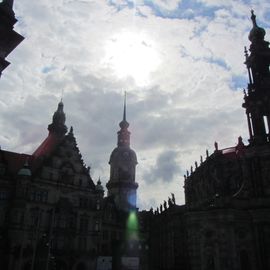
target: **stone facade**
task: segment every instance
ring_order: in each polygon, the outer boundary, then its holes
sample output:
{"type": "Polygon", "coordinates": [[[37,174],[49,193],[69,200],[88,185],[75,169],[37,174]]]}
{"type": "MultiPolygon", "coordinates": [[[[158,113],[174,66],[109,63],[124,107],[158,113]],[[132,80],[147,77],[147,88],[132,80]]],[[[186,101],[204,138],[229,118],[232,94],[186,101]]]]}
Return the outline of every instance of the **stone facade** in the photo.
{"type": "MultiPolygon", "coordinates": [[[[64,104],[60,102],[57,109],[52,118],[52,122],[48,127],[49,133],[47,137],[32,155],[21,154],[0,150],[0,235],[1,239],[0,254],[1,269],[28,269],[50,269],[69,270],[97,269],[98,258],[107,258],[112,264],[122,266],[116,261],[126,254],[126,249],[122,250],[124,246],[131,244],[127,235],[127,221],[132,210],[137,218],[138,212],[134,203],[128,210],[129,198],[124,196],[120,204],[117,198],[121,195],[113,192],[106,197],[100,179],[95,184],[90,175],[90,168],[85,166],[76,142],[72,126],[67,134],[65,122],[64,104]]],[[[136,156],[135,152],[126,146],[123,151],[132,154],[134,158],[124,155],[121,159],[125,158],[135,165],[127,168],[126,173],[130,175],[135,174],[136,156]]],[[[131,228],[138,237],[132,240],[132,245],[137,245],[137,250],[140,245],[146,246],[143,234],[139,233],[138,228],[131,228]]],[[[135,252],[140,261],[141,269],[147,269],[147,256],[135,252]]],[[[126,187],[128,193],[134,194],[135,177],[131,179],[131,191],[126,187]]],[[[121,185],[122,180],[128,182],[128,178],[113,179],[115,185],[121,185]]]]}
{"type": "Polygon", "coordinates": [[[253,11],[251,18],[253,26],[249,36],[251,43],[249,54],[245,48],[245,52],[249,79],[248,90],[244,92],[244,101],[243,106],[246,110],[249,133],[250,137],[248,145],[244,145],[240,136],[236,146],[219,150],[216,142],[214,154],[206,153],[206,160],[201,159],[200,164],[196,163],[185,176],[185,195],[186,203],[183,208],[167,209],[161,207],[152,214],[150,230],[150,243],[156,243],[149,247],[152,255],[150,263],[151,269],[174,270],[179,269],[202,270],[208,269],[228,270],[261,270],[270,269],[270,195],[269,191],[270,185],[270,146],[269,141],[270,91],[270,52],[269,43],[264,40],[265,30],[256,24],[256,17],[253,11]],[[171,253],[164,256],[168,250],[180,250],[185,249],[178,255],[171,253]],[[174,211],[174,217],[170,212],[174,211]],[[177,237],[180,241],[176,241],[177,237]]]}

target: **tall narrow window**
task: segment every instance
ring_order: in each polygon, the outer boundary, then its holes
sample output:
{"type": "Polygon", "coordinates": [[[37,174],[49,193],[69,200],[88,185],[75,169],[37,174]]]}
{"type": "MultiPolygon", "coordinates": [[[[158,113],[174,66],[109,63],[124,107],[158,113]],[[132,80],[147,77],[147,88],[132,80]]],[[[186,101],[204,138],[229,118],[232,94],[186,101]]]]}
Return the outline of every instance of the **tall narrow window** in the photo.
{"type": "Polygon", "coordinates": [[[96,205],[96,209],[99,210],[100,210],[100,200],[97,200],[96,205]]]}
{"type": "Polygon", "coordinates": [[[99,231],[99,222],[100,221],[96,220],[95,225],[95,231],[99,231]]]}

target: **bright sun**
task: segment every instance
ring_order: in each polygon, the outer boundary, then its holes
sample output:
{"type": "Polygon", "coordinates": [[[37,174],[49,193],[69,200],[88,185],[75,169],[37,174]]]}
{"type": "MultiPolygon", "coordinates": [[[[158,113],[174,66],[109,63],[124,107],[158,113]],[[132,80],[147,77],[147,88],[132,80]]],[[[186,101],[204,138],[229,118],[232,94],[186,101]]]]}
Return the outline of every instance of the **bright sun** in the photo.
{"type": "Polygon", "coordinates": [[[105,64],[111,68],[119,78],[132,77],[138,85],[145,85],[149,83],[150,76],[152,72],[156,70],[160,62],[159,54],[153,41],[152,41],[147,37],[140,34],[129,32],[123,32],[113,36],[107,43],[105,46],[105,64]]]}

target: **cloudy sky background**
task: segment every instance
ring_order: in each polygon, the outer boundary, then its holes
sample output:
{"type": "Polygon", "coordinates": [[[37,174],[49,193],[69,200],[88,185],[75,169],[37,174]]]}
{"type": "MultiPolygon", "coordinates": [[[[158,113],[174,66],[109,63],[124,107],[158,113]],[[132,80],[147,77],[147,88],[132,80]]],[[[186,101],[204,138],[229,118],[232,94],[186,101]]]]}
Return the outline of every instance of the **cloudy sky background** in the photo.
{"type": "Polygon", "coordinates": [[[243,96],[242,92],[247,83],[247,74],[244,64],[244,46],[249,46],[248,35],[252,25],[250,19],[250,8],[255,9],[258,24],[266,29],[266,39],[270,41],[270,2],[266,0],[237,1],[229,0],[133,0],[38,0],[15,0],[14,8],[18,22],[14,29],[26,38],[7,59],[12,63],[4,72],[0,81],[0,126],[1,130],[0,141],[2,149],[19,152],[32,153],[47,135],[47,127],[63,93],[64,108],[68,126],[73,126],[76,138],[86,164],[91,166],[91,175],[95,182],[100,176],[104,186],[109,178],[109,156],[116,144],[116,134],[123,110],[123,93],[127,90],[127,118],[130,123],[131,139],[131,146],[137,153],[139,163],[137,168],[138,196],[138,206],[143,209],[158,205],[173,192],[179,205],[184,203],[183,176],[193,163],[200,160],[200,154],[205,158],[205,150],[213,151],[215,140],[219,143],[220,149],[236,145],[238,135],[242,135],[246,144],[248,134],[244,111],[241,107],[243,96]]]}

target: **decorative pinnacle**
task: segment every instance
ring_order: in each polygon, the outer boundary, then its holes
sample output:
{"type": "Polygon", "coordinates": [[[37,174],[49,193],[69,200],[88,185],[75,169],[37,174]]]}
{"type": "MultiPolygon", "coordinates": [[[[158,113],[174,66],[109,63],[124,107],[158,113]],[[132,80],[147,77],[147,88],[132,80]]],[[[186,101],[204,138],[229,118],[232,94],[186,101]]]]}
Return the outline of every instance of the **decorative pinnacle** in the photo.
{"type": "Polygon", "coordinates": [[[61,94],[61,103],[63,99],[64,89],[62,89],[61,94]]]}
{"type": "Polygon", "coordinates": [[[255,16],[254,11],[252,8],[251,13],[251,18],[253,25],[253,26],[257,26],[256,19],[256,14],[255,16]]]}
{"type": "Polygon", "coordinates": [[[218,143],[216,142],[214,143],[215,151],[218,151],[218,143]]]}
{"type": "Polygon", "coordinates": [[[71,126],[69,132],[69,134],[73,135],[73,126],[71,126]]]}
{"type": "Polygon", "coordinates": [[[244,48],[244,51],[246,59],[248,58],[248,53],[246,45],[244,48]]]}
{"type": "Polygon", "coordinates": [[[264,29],[260,27],[258,27],[256,20],[256,15],[254,14],[254,10],[251,10],[251,19],[253,24],[253,28],[251,30],[249,34],[249,39],[252,43],[256,41],[263,41],[266,33],[264,29]]]}

